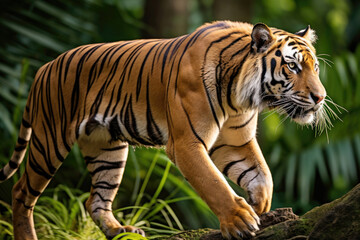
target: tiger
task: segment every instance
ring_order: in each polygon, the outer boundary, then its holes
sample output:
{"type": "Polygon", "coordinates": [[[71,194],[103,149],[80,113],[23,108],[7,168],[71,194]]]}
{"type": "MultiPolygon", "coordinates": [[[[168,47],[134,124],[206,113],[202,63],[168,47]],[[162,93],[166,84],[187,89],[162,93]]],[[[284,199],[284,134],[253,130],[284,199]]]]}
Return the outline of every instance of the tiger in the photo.
{"type": "Polygon", "coordinates": [[[321,124],[326,91],[319,78],[319,64],[313,44],[317,38],[314,30],[308,27],[296,33],[291,33],[259,23],[254,25],[248,23],[225,21],[216,21],[199,26],[193,33],[170,39],[145,39],[85,45],[70,50],[38,69],[29,93],[12,159],[0,170],[0,180],[5,181],[15,173],[28,150],[28,154],[25,171],[12,190],[13,227],[15,239],[37,239],[34,225],[33,212],[36,202],[74,145],[78,144],[91,177],[90,195],[85,204],[88,213],[109,240],[122,232],[133,232],[145,236],[145,232],[139,228],[121,225],[112,214],[112,204],[122,179],[127,158],[129,145],[156,146],[166,146],[166,152],[169,158],[219,219],[222,236],[227,239],[254,236],[260,225],[259,215],[270,210],[273,192],[273,183],[271,174],[256,138],[258,114],[265,108],[274,108],[302,126],[321,124]],[[238,196],[226,180],[225,176],[245,190],[248,197],[238,196]]]}

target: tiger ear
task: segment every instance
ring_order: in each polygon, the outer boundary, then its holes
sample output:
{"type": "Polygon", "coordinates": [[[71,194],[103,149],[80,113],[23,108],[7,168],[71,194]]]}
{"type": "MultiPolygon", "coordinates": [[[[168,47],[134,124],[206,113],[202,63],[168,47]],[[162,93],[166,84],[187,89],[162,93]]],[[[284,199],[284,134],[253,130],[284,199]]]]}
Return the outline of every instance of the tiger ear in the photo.
{"type": "Polygon", "coordinates": [[[308,25],[307,28],[306,28],[295,33],[297,35],[301,37],[306,39],[312,43],[315,43],[317,39],[317,37],[314,30],[310,28],[310,25],[308,25]]]}
{"type": "Polygon", "coordinates": [[[272,32],[268,26],[262,23],[259,23],[254,26],[251,34],[252,42],[252,48],[257,52],[264,52],[272,45],[274,38],[272,32]]]}

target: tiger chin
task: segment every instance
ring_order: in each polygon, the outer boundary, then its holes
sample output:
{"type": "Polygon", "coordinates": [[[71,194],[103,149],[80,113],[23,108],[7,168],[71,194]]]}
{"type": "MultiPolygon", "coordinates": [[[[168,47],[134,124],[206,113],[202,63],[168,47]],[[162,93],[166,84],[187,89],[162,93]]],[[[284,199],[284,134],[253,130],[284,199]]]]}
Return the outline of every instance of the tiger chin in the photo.
{"type": "Polygon", "coordinates": [[[9,163],[0,172],[0,182],[8,179],[16,172],[28,149],[28,157],[24,174],[15,185],[12,192],[13,223],[15,239],[37,239],[33,218],[33,209],[38,199],[76,142],[79,146],[92,179],[90,194],[85,206],[93,220],[109,239],[123,232],[135,232],[145,236],[144,231],[134,226],[122,226],[112,214],[112,203],[119,187],[125,168],[129,145],[165,146],[168,156],[211,209],[218,217],[222,234],[227,239],[254,235],[259,228],[259,215],[270,210],[273,191],[272,176],[256,139],[258,113],[266,107],[273,108],[301,124],[315,124],[321,120],[326,92],[319,79],[319,64],[312,44],[316,38],[314,31],[308,28],[294,34],[260,24],[253,25],[239,22],[221,21],[203,25],[190,34],[171,39],[152,39],[85,45],[68,51],[39,69],[29,94],[14,152],[9,163]],[[249,193],[247,201],[232,190],[224,177],[225,175],[249,193]]]}

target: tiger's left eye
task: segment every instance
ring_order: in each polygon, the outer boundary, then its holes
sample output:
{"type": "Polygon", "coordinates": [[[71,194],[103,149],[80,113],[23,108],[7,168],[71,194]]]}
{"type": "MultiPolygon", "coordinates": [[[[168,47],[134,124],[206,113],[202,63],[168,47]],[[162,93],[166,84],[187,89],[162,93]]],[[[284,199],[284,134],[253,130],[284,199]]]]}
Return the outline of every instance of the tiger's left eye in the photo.
{"type": "Polygon", "coordinates": [[[295,70],[296,66],[297,65],[293,62],[289,62],[291,63],[288,63],[288,67],[293,70],[295,70]]]}

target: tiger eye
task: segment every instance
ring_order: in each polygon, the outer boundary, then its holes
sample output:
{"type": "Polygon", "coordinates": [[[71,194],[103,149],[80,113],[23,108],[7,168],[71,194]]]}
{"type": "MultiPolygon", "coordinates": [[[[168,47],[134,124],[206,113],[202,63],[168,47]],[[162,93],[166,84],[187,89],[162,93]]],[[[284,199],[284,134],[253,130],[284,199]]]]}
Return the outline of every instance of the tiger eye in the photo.
{"type": "Polygon", "coordinates": [[[296,66],[294,62],[290,62],[289,64],[288,62],[288,66],[292,69],[296,67],[294,66],[296,66]]]}

